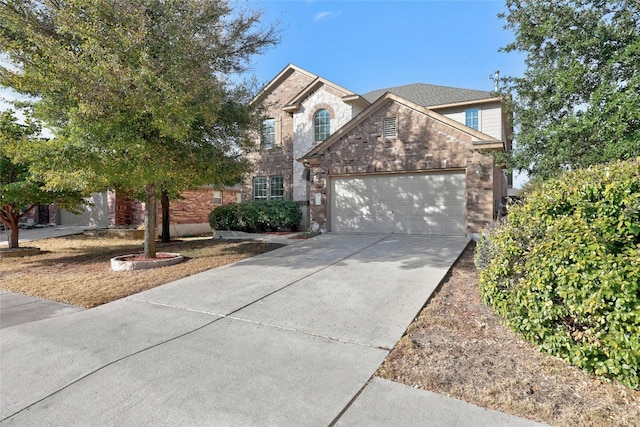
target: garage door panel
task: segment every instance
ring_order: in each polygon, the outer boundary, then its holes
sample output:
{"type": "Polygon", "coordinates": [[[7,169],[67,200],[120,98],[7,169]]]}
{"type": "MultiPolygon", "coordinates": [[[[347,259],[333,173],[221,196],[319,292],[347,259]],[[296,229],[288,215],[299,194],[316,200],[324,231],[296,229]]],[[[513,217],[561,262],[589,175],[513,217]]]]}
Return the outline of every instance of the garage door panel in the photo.
{"type": "Polygon", "coordinates": [[[466,231],[465,198],[465,173],[442,173],[440,174],[402,174],[336,178],[332,179],[331,220],[331,230],[339,232],[368,232],[391,233],[464,235],[466,231]]]}

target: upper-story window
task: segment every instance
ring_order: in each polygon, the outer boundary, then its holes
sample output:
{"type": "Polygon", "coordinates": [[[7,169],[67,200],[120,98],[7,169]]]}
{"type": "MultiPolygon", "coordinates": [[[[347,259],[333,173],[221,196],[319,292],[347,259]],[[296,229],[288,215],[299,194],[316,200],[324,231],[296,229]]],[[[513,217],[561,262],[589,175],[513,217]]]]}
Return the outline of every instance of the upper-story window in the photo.
{"type": "Polygon", "coordinates": [[[272,149],[275,145],[275,138],[276,134],[275,129],[275,118],[271,118],[263,120],[261,128],[261,137],[260,144],[261,148],[266,149],[272,149]]]}
{"type": "Polygon", "coordinates": [[[324,109],[320,109],[315,113],[314,118],[314,142],[322,142],[330,136],[330,115],[328,111],[324,109]]]}
{"type": "Polygon", "coordinates": [[[473,129],[478,130],[479,128],[479,123],[478,119],[479,115],[479,111],[478,108],[470,108],[465,111],[465,125],[473,129]]]}

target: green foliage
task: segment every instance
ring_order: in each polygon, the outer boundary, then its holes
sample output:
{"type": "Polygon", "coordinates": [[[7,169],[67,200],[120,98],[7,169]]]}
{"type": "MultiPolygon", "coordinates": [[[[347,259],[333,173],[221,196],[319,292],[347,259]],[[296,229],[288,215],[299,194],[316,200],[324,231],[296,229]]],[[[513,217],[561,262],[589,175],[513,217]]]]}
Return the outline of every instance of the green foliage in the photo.
{"type": "Polygon", "coordinates": [[[18,247],[18,221],[34,207],[39,204],[47,205],[53,203],[74,212],[84,203],[83,192],[77,188],[64,188],[48,186],[38,175],[33,173],[31,169],[31,164],[21,159],[21,152],[27,149],[32,144],[45,143],[37,136],[41,129],[31,121],[21,125],[11,111],[3,111],[0,116],[0,220],[10,231],[9,247],[18,247]]]}
{"type": "Polygon", "coordinates": [[[545,351],[563,358],[573,364],[601,376],[615,379],[635,389],[640,388],[640,158],[634,160],[620,161],[563,174],[558,178],[536,183],[520,205],[512,206],[505,222],[489,232],[480,247],[490,245],[488,266],[480,270],[479,285],[483,300],[503,316],[511,327],[545,351]]]}
{"type": "Polygon", "coordinates": [[[513,113],[516,132],[514,150],[510,166],[528,172],[529,176],[550,177],[567,168],[575,169],[619,159],[631,159],[640,155],[640,75],[640,2],[635,0],[507,0],[506,28],[513,31],[516,39],[503,50],[521,52],[526,55],[526,68],[523,76],[507,78],[505,90],[512,96],[507,106],[513,113]]]}
{"type": "MultiPolygon", "coordinates": [[[[257,29],[261,15],[256,12],[233,10],[227,2],[191,0],[177,1],[153,0],[124,1],[98,0],[53,1],[45,0],[7,0],[0,3],[0,54],[9,59],[13,66],[0,65],[0,84],[14,89],[19,93],[36,97],[33,107],[34,116],[54,132],[57,137],[34,154],[29,161],[52,181],[90,170],[84,177],[90,185],[132,191],[146,190],[147,217],[155,212],[155,188],[175,192],[205,184],[218,184],[236,180],[248,167],[242,155],[260,115],[260,103],[251,103],[253,88],[236,77],[247,69],[249,60],[275,42],[274,28],[257,29]]],[[[145,236],[145,250],[154,243],[155,220],[150,219],[145,236]]]]}
{"type": "Polygon", "coordinates": [[[299,206],[295,201],[282,200],[261,202],[254,201],[237,204],[224,205],[216,207],[209,215],[209,222],[212,229],[223,230],[232,230],[252,232],[259,231],[273,231],[285,229],[296,230],[299,224],[301,217],[299,206]]]}
{"type": "Polygon", "coordinates": [[[491,235],[494,233],[501,223],[492,223],[487,226],[477,242],[474,254],[474,263],[478,270],[482,270],[488,267],[495,256],[495,249],[491,241],[491,235]]]}
{"type": "Polygon", "coordinates": [[[209,215],[209,222],[212,229],[217,230],[228,230],[237,229],[238,208],[239,204],[230,204],[218,206],[211,211],[209,215]]]}

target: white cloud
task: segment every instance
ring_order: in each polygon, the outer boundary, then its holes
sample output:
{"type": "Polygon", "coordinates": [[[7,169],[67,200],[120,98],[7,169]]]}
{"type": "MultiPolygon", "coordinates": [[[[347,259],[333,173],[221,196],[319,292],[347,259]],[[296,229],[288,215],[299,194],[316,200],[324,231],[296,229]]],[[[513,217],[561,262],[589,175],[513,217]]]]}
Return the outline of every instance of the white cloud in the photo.
{"type": "Polygon", "coordinates": [[[326,11],[322,12],[320,12],[315,15],[314,20],[315,21],[317,22],[328,18],[334,15],[334,12],[326,11]]]}

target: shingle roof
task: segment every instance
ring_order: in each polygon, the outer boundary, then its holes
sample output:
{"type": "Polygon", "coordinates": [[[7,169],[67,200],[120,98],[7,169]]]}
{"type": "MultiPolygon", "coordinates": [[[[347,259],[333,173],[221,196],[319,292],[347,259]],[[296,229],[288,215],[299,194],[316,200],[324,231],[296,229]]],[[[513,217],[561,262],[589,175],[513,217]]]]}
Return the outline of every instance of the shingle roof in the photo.
{"type": "Polygon", "coordinates": [[[430,107],[486,99],[496,97],[492,92],[468,89],[457,88],[418,83],[383,89],[375,90],[362,95],[366,100],[372,103],[386,92],[390,92],[424,107],[430,107]]]}

